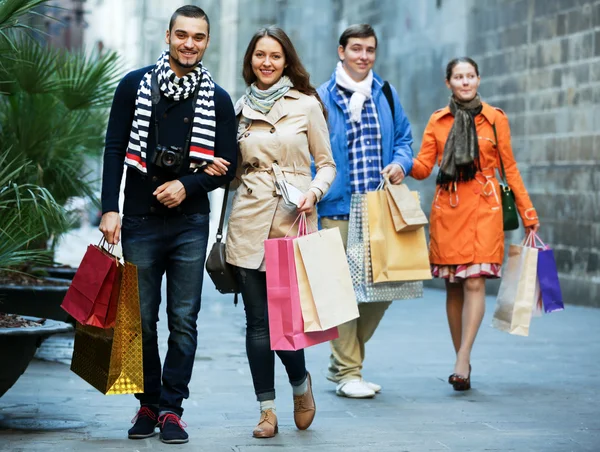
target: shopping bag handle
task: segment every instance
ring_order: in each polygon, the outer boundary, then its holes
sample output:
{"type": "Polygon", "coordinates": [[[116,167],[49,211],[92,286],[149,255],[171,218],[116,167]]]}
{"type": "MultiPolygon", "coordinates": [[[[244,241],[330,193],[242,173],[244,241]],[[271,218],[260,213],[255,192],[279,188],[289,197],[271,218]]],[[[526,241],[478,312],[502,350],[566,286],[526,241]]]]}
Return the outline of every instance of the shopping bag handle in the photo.
{"type": "Polygon", "coordinates": [[[291,226],[286,233],[284,237],[287,238],[289,234],[296,224],[298,222],[298,237],[306,235],[318,231],[315,223],[309,220],[304,212],[301,212],[296,218],[294,222],[291,226]]]}
{"type": "Polygon", "coordinates": [[[108,244],[104,235],[102,235],[101,239],[98,245],[100,247],[106,250],[111,254],[113,254],[115,245],[113,244],[108,244]]]}
{"type": "Polygon", "coordinates": [[[103,234],[102,237],[98,245],[99,248],[105,251],[112,256],[115,260],[119,261],[122,257],[123,256],[117,256],[114,251],[115,249],[115,245],[113,244],[108,244],[103,234]]]}
{"type": "Polygon", "coordinates": [[[549,248],[534,231],[530,231],[526,238],[524,242],[523,241],[524,246],[528,246],[534,248],[547,249],[549,248]],[[538,243],[539,241],[539,245],[538,247],[538,243]]]}

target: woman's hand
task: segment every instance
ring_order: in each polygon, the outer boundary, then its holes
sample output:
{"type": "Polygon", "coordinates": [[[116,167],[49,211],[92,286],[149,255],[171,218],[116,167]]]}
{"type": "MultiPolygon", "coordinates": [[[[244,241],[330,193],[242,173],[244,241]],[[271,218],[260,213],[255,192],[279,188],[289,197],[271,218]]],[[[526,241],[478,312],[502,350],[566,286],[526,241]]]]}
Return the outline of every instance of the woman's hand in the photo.
{"type": "Polygon", "coordinates": [[[298,203],[297,209],[298,213],[305,213],[310,214],[312,211],[316,203],[316,195],[313,191],[309,190],[301,196],[298,203]]]}
{"type": "Polygon", "coordinates": [[[215,157],[212,163],[208,164],[203,171],[207,174],[211,176],[224,176],[227,172],[227,168],[231,163],[226,160],[219,157],[215,157]]]}
{"type": "Polygon", "coordinates": [[[540,223],[538,223],[531,226],[526,227],[526,234],[528,235],[532,232],[536,234],[539,231],[540,227],[540,223]]]}

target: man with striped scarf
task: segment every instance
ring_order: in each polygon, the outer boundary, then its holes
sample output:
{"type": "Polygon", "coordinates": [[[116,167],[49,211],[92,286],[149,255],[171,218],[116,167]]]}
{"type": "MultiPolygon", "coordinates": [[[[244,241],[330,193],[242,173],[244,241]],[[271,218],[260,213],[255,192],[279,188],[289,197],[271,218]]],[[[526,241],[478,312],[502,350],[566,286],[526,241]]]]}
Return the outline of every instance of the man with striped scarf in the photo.
{"type": "Polygon", "coordinates": [[[172,17],[166,35],[167,50],[161,55],[155,65],[134,71],[125,76],[116,90],[107,130],[103,173],[101,230],[109,243],[116,244],[122,236],[123,258],[137,266],[142,320],[144,380],[144,393],[135,394],[141,405],[128,435],[132,440],[154,436],[159,425],[162,441],[168,443],[186,443],[188,438],[182,418],[182,399],[187,398],[197,344],[196,322],[199,313],[209,225],[209,202],[207,193],[223,185],[233,178],[237,160],[236,119],[229,95],[215,83],[201,61],[209,42],[209,19],[203,10],[195,6],[185,6],[176,10],[172,17]],[[167,274],[167,319],[169,327],[168,349],[162,370],[157,338],[157,329],[162,277],[167,274]],[[119,196],[124,163],[127,167],[122,224],[119,212],[119,196]]]}

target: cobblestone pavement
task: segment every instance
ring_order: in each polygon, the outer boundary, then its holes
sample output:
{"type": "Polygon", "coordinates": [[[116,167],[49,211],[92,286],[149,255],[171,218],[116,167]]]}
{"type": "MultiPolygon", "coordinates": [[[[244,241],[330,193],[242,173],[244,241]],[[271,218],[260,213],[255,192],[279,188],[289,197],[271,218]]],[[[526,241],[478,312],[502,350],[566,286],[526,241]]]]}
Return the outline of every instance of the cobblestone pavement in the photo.
{"type": "MultiPolygon", "coordinates": [[[[292,394],[280,362],[276,366],[277,408],[281,433],[271,440],[252,439],[251,432],[259,417],[245,354],[243,307],[233,307],[232,297],[217,295],[208,279],[199,324],[199,345],[189,398],[184,405],[191,441],[180,450],[219,452],[223,451],[246,452],[263,450],[370,451],[600,451],[600,418],[598,380],[600,373],[600,309],[567,306],[568,310],[534,319],[530,338],[514,337],[490,328],[494,299],[488,298],[488,310],[473,353],[473,391],[456,394],[446,382],[454,361],[445,318],[443,292],[427,288],[424,299],[393,303],[368,347],[364,377],[383,385],[383,392],[372,400],[353,400],[336,397],[333,384],[324,378],[329,349],[325,343],[307,350],[307,363],[313,377],[318,416],[309,430],[301,432],[294,428],[292,394]]],[[[157,437],[138,441],[125,439],[137,403],[132,396],[104,396],[69,371],[62,348],[70,348],[70,337],[63,337],[42,355],[49,360],[55,354],[59,362],[35,359],[20,380],[0,400],[0,451],[115,451],[170,450],[177,447],[162,444],[157,437]]],[[[163,353],[167,334],[163,314],[161,326],[163,353]]]]}

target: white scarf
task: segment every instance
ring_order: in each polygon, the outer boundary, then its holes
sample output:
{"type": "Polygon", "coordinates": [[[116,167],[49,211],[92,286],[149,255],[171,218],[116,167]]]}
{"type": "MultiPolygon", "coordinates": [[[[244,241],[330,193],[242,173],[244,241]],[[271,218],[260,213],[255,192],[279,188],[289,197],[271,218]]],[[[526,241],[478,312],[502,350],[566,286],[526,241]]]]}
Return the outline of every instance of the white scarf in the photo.
{"type": "Polygon", "coordinates": [[[338,62],[336,69],[336,84],[343,88],[347,89],[353,93],[350,99],[349,108],[351,121],[356,122],[360,122],[363,105],[366,100],[371,98],[372,93],[373,73],[372,69],[362,81],[358,82],[354,81],[348,74],[344,68],[342,62],[338,62]]]}

